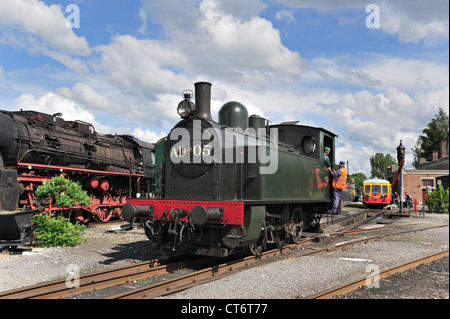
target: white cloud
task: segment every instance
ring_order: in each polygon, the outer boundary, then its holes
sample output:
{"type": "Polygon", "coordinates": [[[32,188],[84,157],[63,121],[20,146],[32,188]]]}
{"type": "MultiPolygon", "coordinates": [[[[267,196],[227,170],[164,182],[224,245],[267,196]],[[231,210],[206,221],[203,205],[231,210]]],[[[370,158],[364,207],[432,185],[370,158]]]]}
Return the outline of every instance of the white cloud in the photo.
{"type": "Polygon", "coordinates": [[[257,17],[244,21],[223,13],[219,9],[215,1],[205,0],[200,5],[200,11],[203,15],[203,19],[200,23],[203,33],[200,43],[208,43],[208,64],[216,65],[215,70],[219,67],[226,71],[231,71],[238,76],[254,70],[258,70],[262,73],[267,72],[275,74],[279,77],[287,79],[296,78],[302,71],[302,61],[299,54],[288,49],[282,44],[279,31],[274,29],[270,21],[257,17]]]}
{"type": "Polygon", "coordinates": [[[398,34],[400,41],[407,42],[418,42],[424,39],[426,43],[431,43],[440,39],[447,39],[449,35],[449,23],[448,8],[449,4],[447,0],[437,0],[430,2],[419,1],[385,1],[380,5],[381,24],[381,28],[389,34],[398,34]]]}
{"type": "MultiPolygon", "coordinates": [[[[281,81],[292,81],[303,71],[304,63],[298,52],[291,51],[282,44],[281,38],[278,30],[274,28],[271,22],[258,16],[249,17],[248,14],[235,15],[229,14],[241,6],[246,6],[249,2],[240,3],[236,1],[223,3],[218,1],[208,0],[202,0],[199,5],[198,9],[187,10],[187,14],[176,15],[179,10],[175,8],[177,1],[171,1],[168,5],[155,2],[144,1],[144,7],[153,18],[153,20],[163,25],[172,44],[180,50],[188,59],[185,68],[187,72],[195,74],[213,74],[215,78],[225,79],[239,83],[244,86],[249,85],[251,80],[266,84],[274,80],[281,81]],[[176,19],[169,18],[168,8],[174,9],[169,15],[180,17],[176,19]]],[[[186,6],[184,1],[182,7],[186,6]]]]}
{"type": "MultiPolygon", "coordinates": [[[[439,106],[448,105],[448,87],[442,90],[423,92],[414,97],[393,87],[387,87],[384,93],[374,94],[364,90],[353,94],[348,94],[340,98],[337,102],[328,105],[328,117],[339,123],[341,133],[338,140],[340,157],[353,158],[353,169],[370,172],[369,158],[377,152],[395,155],[395,149],[401,139],[409,151],[414,146],[421,132],[436,114],[439,106]],[[369,148],[369,153],[362,148],[369,148]]],[[[413,160],[412,152],[408,152],[407,164],[409,168],[413,160]]]]}
{"type": "Polygon", "coordinates": [[[101,61],[99,65],[104,73],[107,80],[124,89],[135,92],[140,91],[145,94],[145,92],[165,92],[170,91],[175,87],[180,87],[181,83],[185,82],[185,76],[176,71],[187,63],[186,58],[177,46],[167,41],[153,40],[141,40],[129,35],[118,35],[113,37],[110,44],[106,45],[100,45],[94,49],[101,54],[101,61]]]}
{"type": "Polygon", "coordinates": [[[52,114],[60,112],[62,113],[65,120],[80,120],[95,124],[95,118],[93,114],[85,109],[75,102],[71,100],[53,92],[49,92],[39,97],[37,97],[29,93],[23,94],[16,99],[17,103],[19,109],[40,111],[45,113],[52,114]]]}
{"type": "MultiPolygon", "coordinates": [[[[423,41],[428,44],[432,44],[437,40],[448,39],[449,33],[449,4],[448,0],[437,0],[431,1],[415,0],[401,1],[382,0],[374,2],[380,7],[380,26],[382,30],[389,34],[398,35],[400,42],[415,42],[423,41]]],[[[290,7],[297,8],[313,8],[319,11],[328,13],[346,9],[360,10],[361,14],[364,18],[368,15],[365,11],[367,5],[371,4],[371,1],[359,0],[343,0],[339,1],[331,0],[276,0],[290,7]]],[[[339,18],[339,24],[341,25],[350,21],[348,18],[339,18]]]]}
{"type": "Polygon", "coordinates": [[[218,1],[217,4],[221,11],[222,11],[226,14],[243,20],[250,19],[260,14],[260,12],[267,8],[267,5],[261,0],[228,0],[226,1],[218,1]]]}
{"type": "MultiPolygon", "coordinates": [[[[92,123],[99,132],[131,134],[145,141],[155,142],[179,120],[175,110],[184,89],[192,89],[195,82],[201,80],[212,81],[212,117],[217,120],[217,112],[224,103],[231,100],[239,101],[247,107],[250,114],[259,114],[275,122],[299,120],[301,124],[321,126],[339,135],[337,142],[337,158],[349,161],[353,171],[370,172],[369,157],[377,152],[393,154],[401,138],[408,149],[413,146],[420,132],[434,116],[438,108],[448,106],[448,63],[368,53],[339,56],[325,55],[306,61],[298,52],[288,48],[283,42],[280,33],[269,20],[261,17],[262,12],[294,23],[294,8],[312,8],[325,12],[344,12],[337,23],[349,25],[366,15],[365,8],[368,3],[358,0],[309,0],[301,1],[278,0],[289,7],[276,6],[276,11],[265,11],[268,5],[261,0],[201,0],[141,1],[142,7],[135,17],[139,27],[136,33],[143,37],[156,22],[159,38],[142,39],[128,34],[111,34],[110,42],[91,49],[86,40],[65,27],[63,8],[57,5],[47,5],[37,0],[0,1],[0,43],[27,50],[31,55],[42,54],[60,62],[71,70],[89,72],[74,76],[72,72],[38,72],[44,80],[52,79],[52,88],[47,88],[45,81],[25,81],[31,70],[10,70],[7,65],[0,66],[0,80],[13,79],[14,74],[21,73],[20,80],[7,86],[20,93],[17,102],[20,108],[38,110],[49,113],[62,112],[65,119],[79,119],[92,123]],[[355,9],[360,10],[361,16],[355,17],[355,9]],[[119,127],[111,127],[113,120],[119,127]]],[[[380,2],[382,31],[398,36],[401,42],[423,41],[428,44],[448,33],[448,14],[440,8],[449,6],[439,0],[435,6],[417,1],[380,2]]]]}
{"type": "Polygon", "coordinates": [[[448,67],[439,63],[430,61],[423,61],[415,59],[404,59],[400,57],[384,56],[375,57],[374,55],[373,61],[364,66],[361,66],[361,69],[372,77],[379,80],[386,86],[394,86],[404,90],[412,90],[417,87],[432,89],[441,89],[449,84],[449,72],[448,67]]]}
{"type": "Polygon", "coordinates": [[[295,18],[293,12],[288,10],[283,9],[276,12],[275,19],[280,20],[284,20],[288,23],[295,21],[295,18]]]}
{"type": "Polygon", "coordinates": [[[127,94],[126,90],[123,91],[112,88],[100,82],[91,80],[91,85],[79,82],[75,84],[72,88],[63,87],[56,89],[56,94],[74,103],[81,108],[109,116],[114,116],[119,117],[118,122],[125,123],[131,122],[135,126],[144,124],[155,129],[161,129],[172,126],[178,118],[176,111],[176,107],[181,100],[181,94],[174,94],[154,93],[152,97],[147,97],[139,93],[127,94]],[[97,86],[99,90],[92,88],[97,86]]]}
{"type": "Polygon", "coordinates": [[[66,19],[62,11],[61,5],[53,5],[47,6],[44,2],[36,0],[18,0],[12,1],[2,0],[0,3],[0,20],[2,25],[9,25],[36,37],[46,45],[53,48],[66,53],[74,53],[80,55],[87,55],[91,53],[88,43],[85,38],[75,35],[72,29],[66,27],[66,19]]]}
{"type": "Polygon", "coordinates": [[[142,141],[151,142],[149,143],[154,143],[156,142],[167,135],[167,133],[163,132],[158,133],[154,131],[148,129],[144,129],[140,127],[138,127],[133,130],[133,136],[142,141]]]}
{"type": "Polygon", "coordinates": [[[449,86],[449,75],[448,64],[441,62],[437,62],[430,60],[423,60],[378,54],[369,53],[359,58],[351,56],[351,59],[347,56],[340,57],[336,56],[332,58],[315,58],[310,61],[308,70],[301,75],[300,83],[311,86],[322,86],[326,83],[330,86],[336,83],[345,83],[354,84],[372,91],[382,91],[389,87],[394,87],[411,94],[425,90],[440,90],[449,86]]]}
{"type": "Polygon", "coordinates": [[[27,49],[31,54],[40,53],[55,59],[72,69],[78,71],[87,71],[87,68],[81,60],[72,58],[72,55],[87,56],[92,52],[88,43],[84,37],[77,36],[72,29],[66,27],[66,19],[62,11],[62,7],[58,5],[53,5],[47,6],[44,2],[36,0],[16,0],[12,1],[4,0],[0,0],[0,26],[4,30],[0,34],[0,43],[6,43],[21,48],[27,49]]]}
{"type": "Polygon", "coordinates": [[[113,103],[96,91],[91,87],[87,84],[78,82],[73,87],[71,90],[66,88],[60,88],[58,91],[65,97],[75,101],[86,108],[100,110],[110,113],[118,113],[123,111],[122,106],[113,103]]]}
{"type": "Polygon", "coordinates": [[[141,19],[142,23],[143,24],[139,27],[138,32],[139,33],[143,35],[145,35],[145,30],[147,26],[147,16],[144,9],[142,8],[140,8],[139,13],[139,18],[141,19]]]}

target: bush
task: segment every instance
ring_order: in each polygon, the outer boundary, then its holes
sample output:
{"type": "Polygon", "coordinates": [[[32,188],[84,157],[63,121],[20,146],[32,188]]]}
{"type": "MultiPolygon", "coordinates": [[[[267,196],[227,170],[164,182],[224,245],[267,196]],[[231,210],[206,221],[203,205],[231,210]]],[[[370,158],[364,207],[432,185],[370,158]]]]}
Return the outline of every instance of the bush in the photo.
{"type": "Polygon", "coordinates": [[[39,247],[73,246],[86,241],[82,233],[86,230],[86,226],[82,225],[77,222],[74,224],[67,219],[60,215],[37,214],[33,216],[33,229],[35,238],[38,242],[39,247]]]}
{"type": "Polygon", "coordinates": [[[442,214],[449,213],[449,188],[445,189],[444,189],[442,185],[439,185],[439,187],[433,191],[427,194],[426,199],[425,201],[428,206],[430,211],[436,213],[440,213],[442,214]]]}
{"type": "Polygon", "coordinates": [[[43,184],[38,187],[35,192],[36,198],[39,201],[49,197],[53,199],[53,204],[62,207],[72,207],[78,204],[84,206],[89,206],[91,202],[92,198],[88,195],[86,191],[82,190],[81,186],[79,183],[66,179],[63,175],[59,175],[61,176],[55,177],[48,181],[44,181],[43,184]]]}

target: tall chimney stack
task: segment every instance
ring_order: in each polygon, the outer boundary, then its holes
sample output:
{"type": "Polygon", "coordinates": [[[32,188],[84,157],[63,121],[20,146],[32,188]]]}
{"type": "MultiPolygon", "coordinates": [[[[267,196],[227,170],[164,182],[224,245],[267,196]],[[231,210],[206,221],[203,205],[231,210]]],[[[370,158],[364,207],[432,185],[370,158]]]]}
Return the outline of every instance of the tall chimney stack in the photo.
{"type": "Polygon", "coordinates": [[[441,158],[443,158],[447,156],[448,155],[447,152],[447,140],[442,140],[440,146],[440,150],[441,158]]]}
{"type": "Polygon", "coordinates": [[[432,159],[432,161],[436,161],[438,158],[439,153],[436,149],[435,151],[432,151],[431,161],[432,159]]]}
{"type": "Polygon", "coordinates": [[[195,117],[202,118],[208,120],[212,120],[210,108],[211,102],[211,83],[207,82],[198,82],[194,84],[195,86],[195,102],[196,106],[195,117]]]}

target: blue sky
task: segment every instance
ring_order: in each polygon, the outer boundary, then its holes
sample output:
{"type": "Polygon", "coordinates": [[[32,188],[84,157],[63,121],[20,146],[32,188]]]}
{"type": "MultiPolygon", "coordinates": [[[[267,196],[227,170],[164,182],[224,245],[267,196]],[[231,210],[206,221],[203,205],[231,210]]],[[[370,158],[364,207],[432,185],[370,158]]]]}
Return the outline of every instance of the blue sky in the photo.
{"type": "Polygon", "coordinates": [[[449,2],[445,0],[380,0],[376,1],[342,0],[77,0],[61,1],[41,0],[0,0],[0,110],[32,109],[51,113],[62,112],[65,119],[81,119],[92,123],[98,132],[128,134],[153,143],[166,134],[179,119],[175,110],[184,89],[192,89],[196,81],[212,82],[212,110],[214,119],[221,105],[231,100],[241,101],[251,113],[267,117],[274,123],[298,119],[301,124],[324,127],[339,135],[336,152],[337,160],[350,161],[351,174],[360,171],[370,176],[370,157],[378,152],[394,154],[401,139],[407,150],[407,167],[411,167],[413,159],[411,150],[422,131],[441,107],[448,109],[449,73],[449,2]],[[378,8],[379,24],[377,28],[367,28],[366,21],[373,11],[366,12],[366,7],[372,4],[378,8]],[[80,26],[68,28],[65,21],[75,16],[80,26]],[[80,14],[65,9],[75,4],[80,14]]]}

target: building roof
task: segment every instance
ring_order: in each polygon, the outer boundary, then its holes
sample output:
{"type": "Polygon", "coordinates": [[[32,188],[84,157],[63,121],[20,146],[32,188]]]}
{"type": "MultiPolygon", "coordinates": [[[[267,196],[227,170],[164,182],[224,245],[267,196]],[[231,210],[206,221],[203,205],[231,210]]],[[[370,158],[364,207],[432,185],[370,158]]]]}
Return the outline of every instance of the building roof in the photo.
{"type": "Polygon", "coordinates": [[[449,156],[445,156],[436,160],[423,163],[420,164],[418,170],[448,170],[449,168],[449,156]]]}

